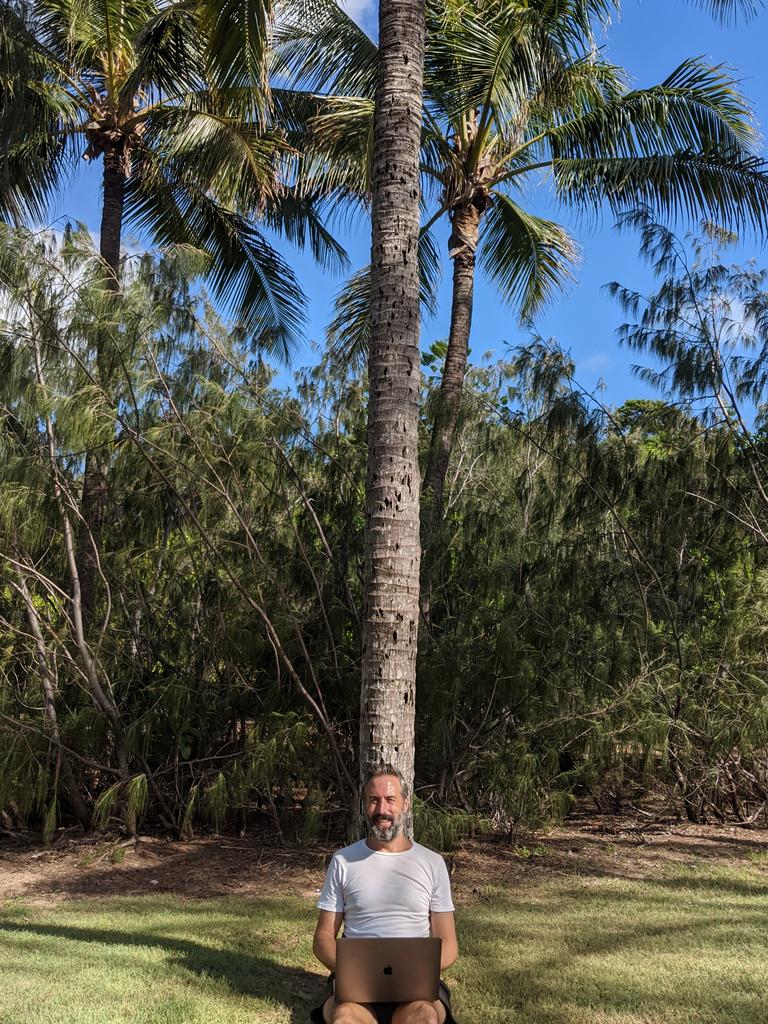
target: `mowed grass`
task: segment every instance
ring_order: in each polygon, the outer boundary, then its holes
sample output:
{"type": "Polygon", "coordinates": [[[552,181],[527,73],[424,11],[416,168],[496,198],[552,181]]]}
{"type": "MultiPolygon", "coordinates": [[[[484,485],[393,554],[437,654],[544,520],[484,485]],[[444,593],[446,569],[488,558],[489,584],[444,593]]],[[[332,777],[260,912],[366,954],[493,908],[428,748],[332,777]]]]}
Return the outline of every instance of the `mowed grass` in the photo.
{"type": "MultiPolygon", "coordinates": [[[[461,958],[449,974],[458,1024],[765,1024],[768,1019],[768,874],[762,862],[739,868],[668,868],[655,879],[641,882],[609,877],[552,875],[511,890],[488,887],[478,901],[458,911],[461,958]]],[[[46,909],[13,901],[0,907],[0,1024],[303,1024],[323,993],[323,973],[311,956],[311,936],[315,913],[309,899],[183,901],[165,894],[150,897],[68,902],[46,909]]]]}

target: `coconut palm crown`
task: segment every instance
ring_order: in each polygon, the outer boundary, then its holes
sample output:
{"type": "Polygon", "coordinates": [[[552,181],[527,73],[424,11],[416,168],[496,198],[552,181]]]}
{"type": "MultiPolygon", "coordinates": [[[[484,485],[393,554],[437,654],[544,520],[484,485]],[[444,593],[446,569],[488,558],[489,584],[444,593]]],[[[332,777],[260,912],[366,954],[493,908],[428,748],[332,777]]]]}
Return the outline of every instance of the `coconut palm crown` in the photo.
{"type": "Polygon", "coordinates": [[[265,69],[271,17],[270,0],[192,0],[169,4],[158,0],[38,0],[0,3],[0,215],[9,221],[42,220],[53,197],[66,187],[80,159],[103,162],[103,204],[99,247],[109,273],[118,281],[124,221],[149,234],[158,246],[189,245],[208,254],[208,277],[216,295],[238,314],[244,330],[284,353],[299,334],[303,319],[303,298],[291,270],[252,221],[256,215],[279,229],[289,220],[293,241],[308,239],[322,261],[343,261],[343,253],[319,224],[310,203],[294,203],[280,173],[293,156],[284,132],[274,124],[265,69]]]}
{"type": "MultiPolygon", "coordinates": [[[[687,60],[656,87],[631,89],[623,70],[605,61],[594,46],[591,24],[609,14],[612,4],[598,0],[553,4],[546,0],[427,0],[427,44],[422,152],[422,194],[426,217],[421,237],[443,216],[451,221],[448,254],[454,265],[451,326],[425,487],[435,489],[439,506],[457,419],[466,366],[476,264],[493,280],[501,297],[525,320],[570,284],[577,263],[578,247],[562,225],[534,214],[525,204],[525,188],[549,182],[558,201],[582,211],[598,211],[606,205],[614,214],[641,204],[673,219],[707,216],[733,228],[765,230],[768,219],[768,180],[750,111],[728,69],[696,59],[687,60]]],[[[313,121],[316,175],[344,195],[366,193],[376,45],[330,0],[312,0],[310,16],[283,30],[280,52],[296,83],[318,95],[318,112],[313,121]]],[[[366,343],[365,297],[367,276],[359,273],[340,297],[331,337],[349,350],[366,343]]],[[[436,268],[438,262],[424,259],[422,269],[436,268]]]]}

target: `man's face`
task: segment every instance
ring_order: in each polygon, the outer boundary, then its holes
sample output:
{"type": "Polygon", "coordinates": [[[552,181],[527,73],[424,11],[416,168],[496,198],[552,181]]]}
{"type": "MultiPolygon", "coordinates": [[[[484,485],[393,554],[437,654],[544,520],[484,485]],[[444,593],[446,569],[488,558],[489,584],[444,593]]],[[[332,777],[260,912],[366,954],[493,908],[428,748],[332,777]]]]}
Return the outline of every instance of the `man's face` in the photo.
{"type": "Polygon", "coordinates": [[[403,798],[399,778],[392,776],[377,776],[370,780],[365,789],[365,808],[369,834],[381,842],[390,842],[402,831],[404,815],[408,808],[409,801],[403,798]]]}

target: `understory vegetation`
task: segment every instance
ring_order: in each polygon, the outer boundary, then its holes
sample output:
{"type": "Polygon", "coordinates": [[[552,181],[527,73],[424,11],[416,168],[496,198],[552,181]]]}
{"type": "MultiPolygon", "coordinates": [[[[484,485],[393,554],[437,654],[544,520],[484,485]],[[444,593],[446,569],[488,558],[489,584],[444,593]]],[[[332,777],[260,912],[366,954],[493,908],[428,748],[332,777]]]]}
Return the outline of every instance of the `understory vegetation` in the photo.
{"type": "MultiPolygon", "coordinates": [[[[85,230],[69,229],[63,239],[6,228],[0,237],[0,828],[36,827],[50,842],[61,825],[155,829],[184,838],[197,829],[269,829],[276,838],[310,840],[342,832],[355,802],[365,467],[365,377],[332,354],[284,384],[218,316],[197,284],[195,253],[182,247],[128,261],[122,290],[114,290],[85,230]]],[[[719,251],[733,239],[710,226],[691,249],[640,211],[633,222],[659,275],[659,293],[645,298],[614,285],[629,317],[621,338],[663,366],[665,397],[608,408],[579,388],[568,354],[541,338],[469,369],[441,517],[425,515],[416,743],[417,831],[443,849],[477,827],[516,832],[561,817],[580,795],[608,813],[646,787],[659,786],[676,812],[692,821],[766,823],[768,807],[768,452],[762,417],[767,316],[764,272],[727,265],[719,251]]],[[[437,342],[423,360],[422,451],[427,458],[445,345],[437,342]]]]}

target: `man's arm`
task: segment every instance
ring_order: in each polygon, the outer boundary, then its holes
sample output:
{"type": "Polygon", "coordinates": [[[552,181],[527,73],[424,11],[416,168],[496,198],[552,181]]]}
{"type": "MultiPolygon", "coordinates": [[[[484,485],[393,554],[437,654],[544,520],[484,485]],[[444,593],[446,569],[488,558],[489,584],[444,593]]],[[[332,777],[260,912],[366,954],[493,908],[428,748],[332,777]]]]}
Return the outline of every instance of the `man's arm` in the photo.
{"type": "Polygon", "coordinates": [[[343,920],[343,912],[320,910],[313,941],[313,951],[318,960],[326,966],[331,971],[335,970],[336,960],[336,939],[343,920]]]}
{"type": "Polygon", "coordinates": [[[458,949],[454,915],[454,911],[436,912],[432,911],[430,915],[430,927],[431,935],[442,938],[441,957],[441,971],[450,966],[457,959],[458,949]]]}

